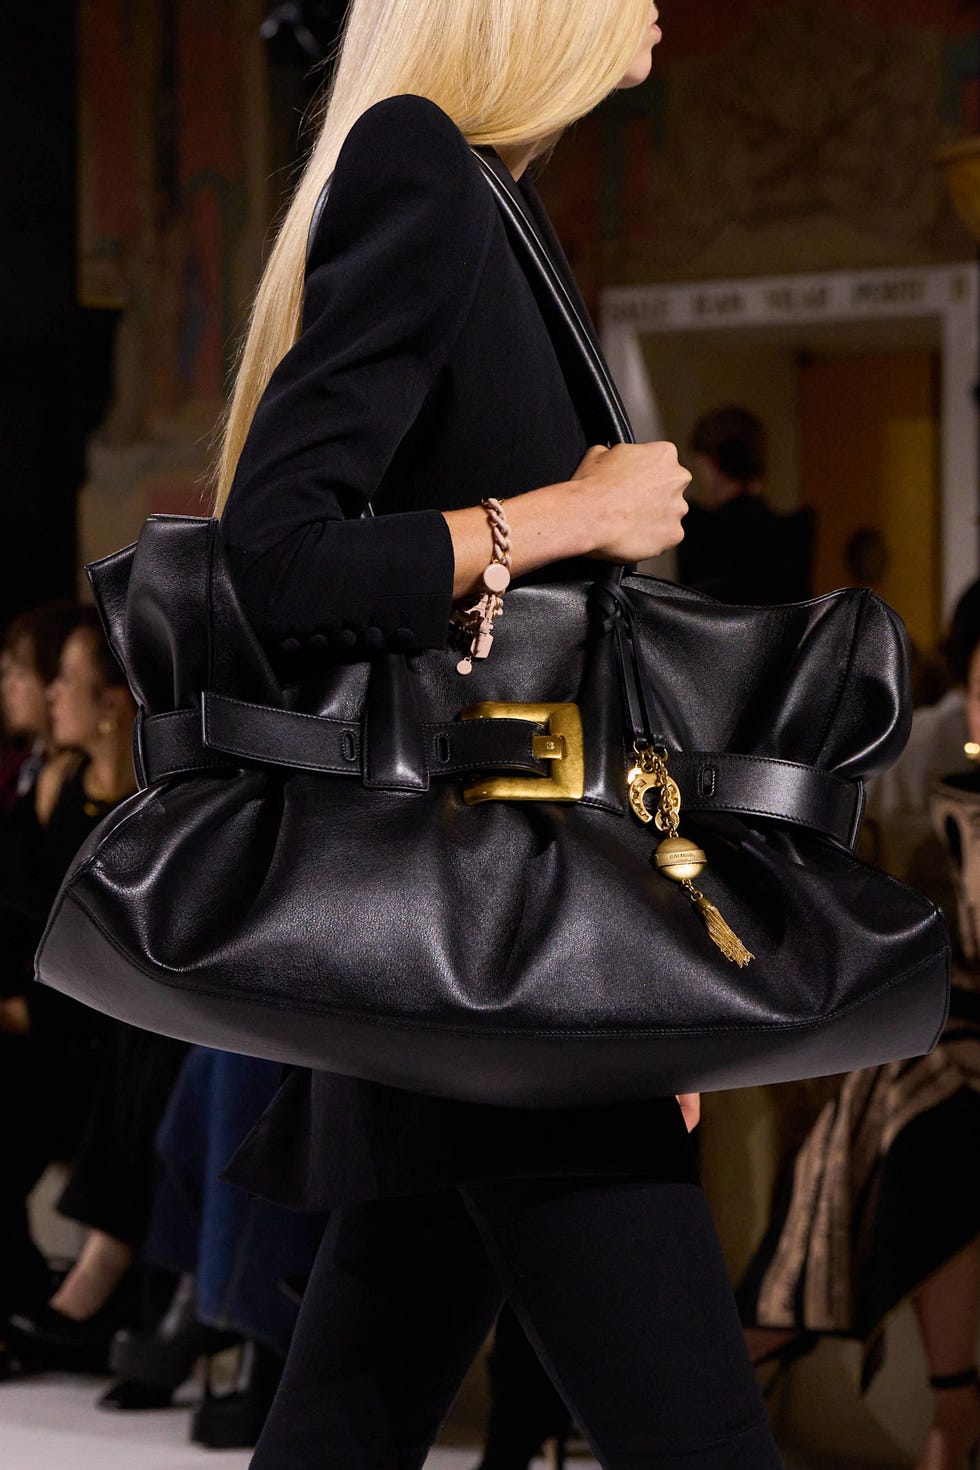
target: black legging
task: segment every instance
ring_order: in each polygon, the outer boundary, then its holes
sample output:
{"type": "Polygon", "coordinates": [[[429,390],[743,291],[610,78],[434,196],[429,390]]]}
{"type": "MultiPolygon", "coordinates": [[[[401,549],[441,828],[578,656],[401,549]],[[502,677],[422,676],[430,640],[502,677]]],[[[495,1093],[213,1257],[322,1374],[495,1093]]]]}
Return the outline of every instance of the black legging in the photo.
{"type": "Polygon", "coordinates": [[[609,1470],[779,1470],[780,1462],[747,1353],[712,1218],[700,1188],[690,1183],[564,1179],[475,1185],[455,1191],[344,1208],[332,1218],[306,1293],[284,1378],[252,1462],[252,1470],[418,1470],[505,1296],[517,1314],[599,1461],[609,1470]]]}
{"type": "Polygon", "coordinates": [[[486,1359],[491,1400],[480,1470],[523,1470],[540,1453],[543,1443],[550,1438],[566,1439],[572,1427],[568,1410],[538,1358],[512,1309],[506,1302],[497,1319],[492,1348],[486,1359]]]}

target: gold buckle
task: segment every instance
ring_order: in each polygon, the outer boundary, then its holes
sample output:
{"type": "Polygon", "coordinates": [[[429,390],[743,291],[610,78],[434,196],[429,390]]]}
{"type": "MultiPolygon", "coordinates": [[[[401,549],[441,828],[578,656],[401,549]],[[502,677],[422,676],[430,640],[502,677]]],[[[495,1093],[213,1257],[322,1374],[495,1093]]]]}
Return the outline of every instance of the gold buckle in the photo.
{"type": "Polygon", "coordinates": [[[511,719],[546,725],[546,733],[532,737],[532,752],[535,759],[552,761],[552,775],[545,778],[512,774],[491,777],[464,789],[463,800],[469,805],[490,801],[547,801],[572,802],[581,800],[584,794],[584,739],[580,712],[577,705],[569,703],[526,703],[486,701],[469,706],[461,712],[461,719],[511,719]]]}

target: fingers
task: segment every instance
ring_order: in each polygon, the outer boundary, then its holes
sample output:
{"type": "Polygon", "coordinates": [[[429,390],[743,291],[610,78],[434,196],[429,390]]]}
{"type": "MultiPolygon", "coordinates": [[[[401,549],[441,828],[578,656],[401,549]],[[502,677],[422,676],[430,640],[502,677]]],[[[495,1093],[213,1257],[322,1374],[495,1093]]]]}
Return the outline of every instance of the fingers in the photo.
{"type": "Polygon", "coordinates": [[[608,539],[593,548],[593,554],[608,559],[627,562],[644,560],[679,544],[684,539],[682,521],[689,508],[684,492],[693,480],[690,472],[680,464],[676,445],[665,441],[640,444],[617,444],[609,448],[597,445],[590,448],[573,478],[588,481],[595,498],[593,503],[603,526],[609,530],[608,539]]]}
{"type": "Polygon", "coordinates": [[[688,1132],[692,1131],[699,1123],[701,1110],[701,1095],[697,1093],[689,1093],[676,1095],[688,1132]]]}

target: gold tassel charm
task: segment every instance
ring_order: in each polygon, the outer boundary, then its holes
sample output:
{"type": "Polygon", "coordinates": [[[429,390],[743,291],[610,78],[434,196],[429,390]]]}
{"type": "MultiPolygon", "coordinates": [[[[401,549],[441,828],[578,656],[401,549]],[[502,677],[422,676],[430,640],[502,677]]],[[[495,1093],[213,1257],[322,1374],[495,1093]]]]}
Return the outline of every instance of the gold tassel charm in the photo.
{"type": "Polygon", "coordinates": [[[710,938],[726,959],[742,969],[754,959],[754,955],[747,949],[725,920],[716,906],[699,890],[688,882],[683,885],[702,918],[710,938]]]}
{"type": "Polygon", "coordinates": [[[686,892],[702,918],[709,937],[726,959],[743,969],[754,957],[730,927],[717,908],[693,883],[706,867],[706,853],[695,843],[679,835],[681,792],[667,770],[667,753],[636,743],[634,747],[638,762],[628,773],[629,798],[632,811],[644,824],[654,821],[658,829],[666,835],[650,858],[654,868],[665,878],[680,885],[686,892]],[[658,805],[655,815],[645,806],[645,792],[652,788],[658,792],[658,805]]]}

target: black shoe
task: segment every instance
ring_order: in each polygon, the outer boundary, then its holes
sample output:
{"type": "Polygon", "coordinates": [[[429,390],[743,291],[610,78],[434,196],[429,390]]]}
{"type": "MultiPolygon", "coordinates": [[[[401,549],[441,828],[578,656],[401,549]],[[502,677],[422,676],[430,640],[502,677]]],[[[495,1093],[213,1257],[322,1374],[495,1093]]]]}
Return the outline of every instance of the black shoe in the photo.
{"type": "Polygon", "coordinates": [[[111,1347],[109,1362],[110,1369],[122,1378],[137,1381],[159,1390],[175,1391],[189,1376],[198,1358],[211,1356],[241,1343],[241,1335],[206,1325],[197,1319],[193,1277],[182,1277],[170,1306],[158,1325],[149,1334],[123,1330],[117,1333],[111,1347]]]}
{"type": "Polygon", "coordinates": [[[42,1373],[54,1366],[48,1360],[40,1346],[35,1347],[25,1342],[15,1346],[9,1344],[0,1348],[0,1383],[32,1376],[42,1373]]]}
{"type": "Polygon", "coordinates": [[[163,1409],[170,1406],[173,1401],[174,1390],[167,1388],[157,1388],[132,1379],[120,1379],[96,1400],[96,1406],[101,1409],[122,1412],[163,1409]]]}
{"type": "Polygon", "coordinates": [[[7,1330],[11,1355],[25,1352],[28,1358],[52,1368],[81,1373],[100,1373],[106,1370],[110,1343],[120,1321],[121,1305],[115,1297],[98,1312],[83,1321],[75,1321],[47,1303],[29,1312],[16,1313],[10,1317],[7,1330]]]}
{"type": "Polygon", "coordinates": [[[238,1388],[233,1392],[222,1396],[213,1395],[209,1380],[206,1399],[193,1415],[190,1436],[193,1442],[215,1449],[242,1449],[254,1447],[261,1433],[282,1374],[283,1360],[268,1347],[247,1339],[244,1345],[238,1388]]]}

